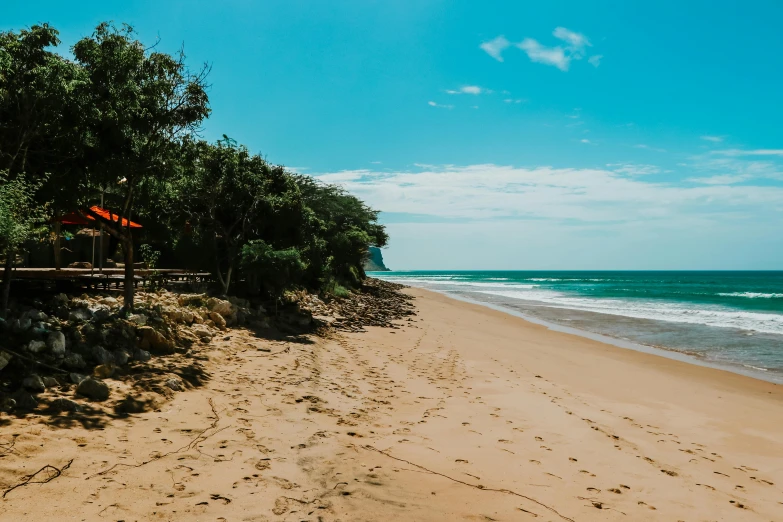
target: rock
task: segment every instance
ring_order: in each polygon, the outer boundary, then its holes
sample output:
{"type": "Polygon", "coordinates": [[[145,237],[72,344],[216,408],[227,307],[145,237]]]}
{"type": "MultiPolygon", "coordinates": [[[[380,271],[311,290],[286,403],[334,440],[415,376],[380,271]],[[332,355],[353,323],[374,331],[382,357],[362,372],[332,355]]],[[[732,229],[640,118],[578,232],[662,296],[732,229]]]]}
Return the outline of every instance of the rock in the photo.
{"type": "Polygon", "coordinates": [[[55,309],[55,316],[59,319],[63,321],[67,321],[69,319],[70,315],[70,310],[65,306],[60,306],[55,309]]]}
{"type": "Polygon", "coordinates": [[[103,364],[95,367],[93,371],[94,376],[100,379],[105,379],[110,377],[114,374],[115,370],[114,365],[110,364],[103,364]]]}
{"type": "Polygon", "coordinates": [[[92,347],[91,353],[92,357],[97,363],[102,364],[110,364],[114,362],[113,354],[101,346],[97,345],[92,347]]]}
{"type": "Polygon", "coordinates": [[[77,384],[77,385],[83,380],[87,378],[87,376],[82,374],[76,373],[70,373],[69,375],[69,379],[73,384],[77,384]]]}
{"type": "Polygon", "coordinates": [[[42,322],[47,320],[48,318],[47,314],[41,311],[35,309],[31,309],[25,313],[25,316],[29,318],[33,322],[42,322]]]}
{"type": "Polygon", "coordinates": [[[106,401],[109,397],[109,388],[107,384],[100,380],[91,377],[87,377],[78,384],[76,389],[76,393],[96,401],[106,401]]]}
{"type": "Polygon", "coordinates": [[[38,340],[33,340],[29,342],[26,348],[29,352],[37,354],[45,351],[46,347],[46,342],[38,340]]]}
{"type": "Polygon", "coordinates": [[[83,358],[80,354],[72,352],[66,352],[63,363],[67,368],[74,369],[80,369],[85,368],[86,364],[83,358]]]}
{"type": "Polygon", "coordinates": [[[225,330],[227,325],[226,320],[223,315],[214,311],[210,313],[210,318],[214,323],[216,327],[222,330],[225,330]]]}
{"type": "Polygon", "coordinates": [[[6,397],[0,404],[0,411],[9,411],[13,410],[16,406],[16,400],[10,397],[6,397]]]}
{"type": "Polygon", "coordinates": [[[52,304],[56,307],[67,307],[69,300],[68,296],[63,293],[61,293],[57,295],[52,299],[52,304]]]}
{"type": "Polygon", "coordinates": [[[110,296],[102,298],[99,302],[102,304],[111,308],[113,308],[117,306],[119,306],[119,301],[115,298],[110,296]]]}
{"type": "Polygon", "coordinates": [[[89,311],[91,312],[92,316],[95,321],[104,321],[108,319],[111,315],[111,311],[109,307],[104,305],[100,305],[90,308],[89,311]]]}
{"type": "Polygon", "coordinates": [[[182,391],[182,384],[178,379],[174,378],[170,378],[165,383],[167,387],[174,391],[182,391]]]}
{"type": "Polygon", "coordinates": [[[69,316],[69,320],[72,322],[84,322],[88,321],[93,317],[89,309],[83,308],[75,308],[70,311],[69,316]]]}
{"type": "Polygon", "coordinates": [[[205,325],[201,324],[194,324],[190,327],[190,331],[203,342],[207,343],[211,341],[214,335],[212,330],[205,325]]]}
{"type": "Polygon", "coordinates": [[[43,381],[40,376],[33,374],[23,379],[22,383],[23,387],[33,392],[41,392],[45,391],[45,385],[43,381]]]}
{"type": "Polygon", "coordinates": [[[30,393],[20,389],[10,397],[15,401],[15,408],[21,410],[32,410],[37,407],[38,403],[37,399],[32,395],[30,393]]]}
{"type": "Polygon", "coordinates": [[[46,342],[47,347],[52,354],[58,356],[64,356],[66,349],[66,340],[65,336],[62,331],[52,331],[48,336],[46,342]]]}
{"type": "Polygon", "coordinates": [[[64,398],[58,398],[51,402],[51,406],[53,410],[60,411],[69,411],[78,412],[82,411],[82,407],[77,403],[71,400],[64,398]]]}
{"type": "Polygon", "coordinates": [[[133,359],[138,361],[145,362],[150,360],[151,356],[150,352],[142,349],[137,348],[132,352],[133,359]]]}
{"type": "Polygon", "coordinates": [[[30,331],[35,338],[39,339],[43,339],[47,337],[50,332],[50,325],[44,322],[34,322],[31,326],[30,331]]]}
{"type": "Polygon", "coordinates": [[[210,298],[207,302],[207,306],[211,312],[217,313],[225,317],[230,317],[233,313],[233,305],[228,301],[221,300],[216,298],[210,298]]]}
{"type": "Polygon", "coordinates": [[[229,296],[228,301],[233,305],[237,307],[244,308],[249,308],[250,304],[249,300],[233,296],[229,296]]]}
{"type": "Polygon", "coordinates": [[[0,370],[1,370],[6,367],[11,360],[13,356],[9,353],[4,351],[0,351],[0,370]]]}
{"type": "Polygon", "coordinates": [[[130,358],[130,353],[126,349],[122,348],[121,349],[115,350],[113,354],[114,358],[116,364],[120,366],[126,365],[130,358]]]}
{"type": "Polygon", "coordinates": [[[166,354],[174,353],[174,346],[173,342],[158,331],[149,326],[145,326],[138,329],[137,332],[140,336],[140,343],[139,347],[144,350],[154,351],[166,354]]]}
{"type": "Polygon", "coordinates": [[[143,326],[147,324],[148,317],[146,315],[142,314],[132,314],[128,317],[128,321],[139,326],[143,326]]]}
{"type": "Polygon", "coordinates": [[[27,331],[31,327],[32,323],[30,318],[26,316],[23,316],[14,320],[11,325],[12,330],[19,333],[27,331]]]}
{"type": "Polygon", "coordinates": [[[47,388],[59,387],[60,385],[58,381],[54,377],[48,376],[46,376],[42,378],[42,379],[45,386],[47,388]]]}

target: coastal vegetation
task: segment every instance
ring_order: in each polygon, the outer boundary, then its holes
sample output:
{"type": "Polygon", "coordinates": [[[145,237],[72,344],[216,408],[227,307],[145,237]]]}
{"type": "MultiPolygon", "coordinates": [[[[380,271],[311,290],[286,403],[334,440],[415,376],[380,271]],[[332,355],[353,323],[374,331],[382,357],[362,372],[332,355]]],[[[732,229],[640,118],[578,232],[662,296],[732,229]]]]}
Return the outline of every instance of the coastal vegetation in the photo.
{"type": "Polygon", "coordinates": [[[222,294],[229,294],[241,279],[243,291],[273,298],[292,288],[340,294],[360,284],[369,246],[384,247],[388,238],[376,211],[343,189],[284,169],[225,135],[213,144],[202,139],[199,131],[211,112],[208,95],[209,65],[191,69],[182,50],[171,55],[141,41],[130,26],[103,23],[67,50],[61,47],[57,29],[46,24],[0,33],[0,255],[5,261],[2,307],[5,311],[15,257],[32,241],[52,241],[51,219],[72,212],[93,221],[115,240],[125,267],[124,308],[129,313],[134,307],[134,265],[140,258],[165,265],[212,272],[222,294]],[[112,221],[101,219],[92,207],[98,203],[118,217],[112,221]],[[144,222],[143,231],[131,230],[132,221],[144,222]]]}

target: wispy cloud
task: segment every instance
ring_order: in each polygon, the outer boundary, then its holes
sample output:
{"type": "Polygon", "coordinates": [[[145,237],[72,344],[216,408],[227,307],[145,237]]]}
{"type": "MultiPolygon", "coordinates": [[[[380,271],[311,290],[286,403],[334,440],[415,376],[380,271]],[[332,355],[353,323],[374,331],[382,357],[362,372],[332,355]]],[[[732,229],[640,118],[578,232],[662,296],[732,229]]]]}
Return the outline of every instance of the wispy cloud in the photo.
{"type": "Polygon", "coordinates": [[[492,91],[479,86],[471,85],[467,85],[455,90],[446,90],[446,93],[454,95],[459,94],[472,94],[470,95],[488,94],[492,92],[492,91]]]}
{"type": "Polygon", "coordinates": [[[646,144],[637,144],[633,146],[635,148],[649,150],[656,152],[666,152],[666,149],[653,147],[646,144]]]}
{"type": "Polygon", "coordinates": [[[479,47],[492,57],[498,61],[503,62],[502,52],[512,44],[502,35],[501,35],[492,40],[482,43],[479,47]]]}
{"type": "Polygon", "coordinates": [[[507,98],[503,100],[506,103],[515,104],[519,104],[525,101],[524,99],[519,99],[507,98]]]}
{"type": "Polygon", "coordinates": [[[612,164],[607,164],[607,167],[610,167],[612,171],[621,174],[625,174],[634,176],[639,175],[648,175],[660,173],[661,169],[655,165],[645,164],[617,163],[612,164]]]}
{"type": "MultiPolygon", "coordinates": [[[[527,38],[517,45],[521,49],[527,54],[531,61],[556,67],[562,71],[568,71],[571,61],[582,59],[586,53],[586,48],[592,45],[586,36],[563,27],[557,27],[552,33],[554,37],[565,43],[565,47],[555,46],[550,47],[542,44],[535,39],[527,38]]],[[[598,59],[590,58],[590,62],[595,66],[599,64],[602,56],[598,55],[598,59]]]]}
{"type": "Polygon", "coordinates": [[[599,66],[603,56],[603,55],[598,54],[600,55],[595,55],[591,56],[588,58],[588,62],[595,67],[599,66]]]}
{"type": "Polygon", "coordinates": [[[541,44],[537,41],[531,38],[525,38],[521,43],[517,44],[519,48],[523,50],[533,62],[554,66],[563,71],[567,71],[570,63],[570,57],[566,55],[563,47],[547,47],[541,44]]]}
{"type": "Polygon", "coordinates": [[[590,140],[585,138],[586,139],[581,139],[580,142],[585,144],[589,144],[592,143],[590,140]]]}
{"type": "Polygon", "coordinates": [[[721,142],[725,139],[721,136],[717,136],[705,135],[706,136],[701,136],[701,139],[707,141],[717,143],[721,142]]]}
{"type": "Polygon", "coordinates": [[[733,175],[725,174],[723,175],[718,175],[706,177],[688,178],[687,181],[709,185],[731,185],[743,182],[752,178],[747,175],[733,175]]]}
{"type": "Polygon", "coordinates": [[[439,166],[423,165],[414,172],[345,171],[318,175],[323,181],[339,183],[374,207],[385,211],[477,220],[506,219],[545,219],[582,222],[619,223],[643,222],[651,218],[667,220],[675,227],[697,215],[707,219],[717,219],[722,215],[731,220],[738,212],[759,213],[780,216],[783,186],[736,185],[732,178],[694,185],[651,181],[641,174],[654,174],[657,168],[651,165],[616,164],[602,169],[535,167],[531,168],[486,164],[463,166],[439,166]]]}
{"type": "Polygon", "coordinates": [[[712,154],[735,157],[744,156],[783,156],[783,149],[756,149],[752,150],[730,149],[722,150],[711,151],[712,154]]]}
{"type": "Polygon", "coordinates": [[[453,105],[445,104],[439,104],[433,101],[429,101],[428,104],[429,106],[438,108],[453,109],[454,107],[453,105]]]}

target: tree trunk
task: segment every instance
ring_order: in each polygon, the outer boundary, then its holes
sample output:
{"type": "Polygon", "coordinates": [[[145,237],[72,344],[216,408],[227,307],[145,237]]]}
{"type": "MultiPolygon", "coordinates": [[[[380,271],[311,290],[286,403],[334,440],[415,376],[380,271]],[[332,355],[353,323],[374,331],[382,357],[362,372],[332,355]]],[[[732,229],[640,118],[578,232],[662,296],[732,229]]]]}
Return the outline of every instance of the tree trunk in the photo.
{"type": "Polygon", "coordinates": [[[122,242],[124,255],[125,267],[124,273],[125,277],[124,284],[124,305],[123,307],[126,313],[130,313],[133,311],[134,303],[134,260],[133,256],[134,252],[133,241],[132,237],[128,238],[123,238],[122,242]]]}
{"type": "Polygon", "coordinates": [[[231,280],[233,269],[233,262],[230,262],[225,279],[223,283],[223,295],[228,295],[228,292],[231,280]]]}
{"type": "Polygon", "coordinates": [[[7,314],[9,301],[11,282],[13,271],[13,262],[15,255],[12,249],[9,248],[6,254],[6,261],[3,275],[2,288],[2,292],[0,296],[0,317],[5,318],[7,314]]]}

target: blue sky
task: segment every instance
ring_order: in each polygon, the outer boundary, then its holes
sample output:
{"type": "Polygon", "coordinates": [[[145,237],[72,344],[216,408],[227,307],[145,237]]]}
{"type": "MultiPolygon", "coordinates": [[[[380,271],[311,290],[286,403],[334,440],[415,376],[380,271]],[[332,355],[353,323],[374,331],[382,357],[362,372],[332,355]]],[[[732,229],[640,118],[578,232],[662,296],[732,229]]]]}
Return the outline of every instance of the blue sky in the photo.
{"type": "Polygon", "coordinates": [[[639,2],[315,1],[36,1],[3,0],[0,30],[47,21],[60,29],[64,44],[70,45],[104,19],[131,23],[144,40],[172,51],[184,43],[191,65],[209,62],[213,114],[203,130],[207,139],[227,134],[277,163],[345,186],[382,211],[392,239],[384,254],[389,267],[402,269],[783,269],[783,105],[781,98],[783,79],[783,2],[639,2]]]}

